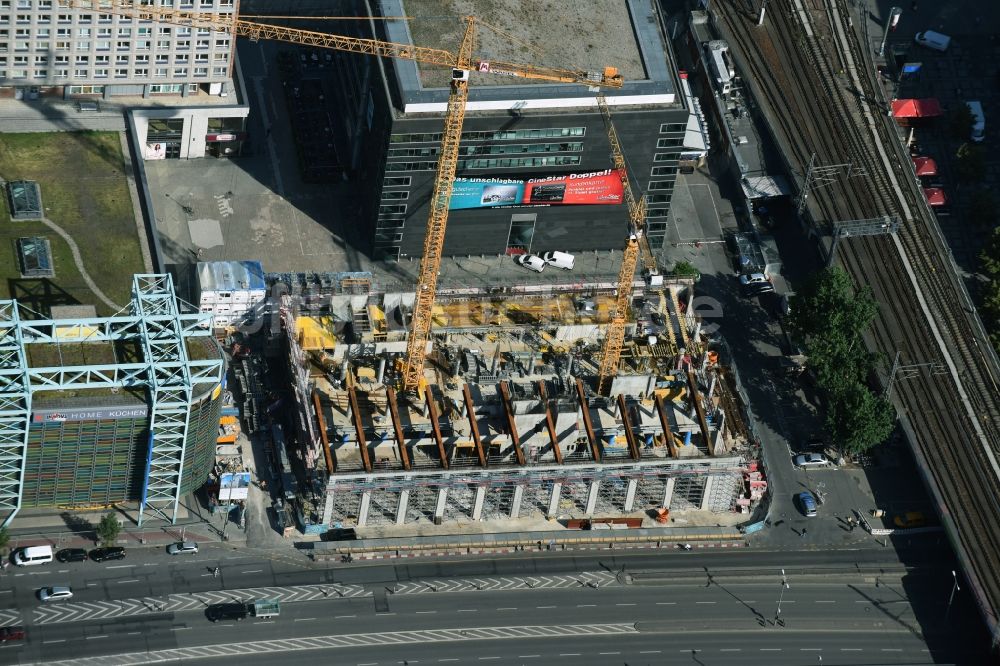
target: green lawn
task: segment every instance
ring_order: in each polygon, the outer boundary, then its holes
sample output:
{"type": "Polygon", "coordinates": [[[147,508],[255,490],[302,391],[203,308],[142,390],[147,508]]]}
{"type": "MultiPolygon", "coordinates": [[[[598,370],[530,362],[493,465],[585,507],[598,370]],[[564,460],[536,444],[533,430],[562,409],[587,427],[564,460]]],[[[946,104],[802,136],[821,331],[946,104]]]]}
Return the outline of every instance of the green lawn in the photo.
{"type": "MultiPolygon", "coordinates": [[[[39,183],[46,217],[67,231],[79,246],[85,268],[93,280],[112,301],[124,306],[128,304],[132,274],[143,270],[138,234],[123,166],[119,135],[111,132],[58,132],[26,134],[0,134],[0,177],[6,181],[33,180],[39,183]]],[[[75,265],[69,247],[58,234],[39,222],[11,222],[4,191],[0,220],[0,298],[15,298],[46,316],[48,306],[67,304],[94,304],[101,315],[111,314],[108,307],[88,289],[75,265]],[[25,236],[41,236],[48,239],[52,248],[55,277],[50,279],[20,279],[16,254],[16,239],[25,236]]]]}

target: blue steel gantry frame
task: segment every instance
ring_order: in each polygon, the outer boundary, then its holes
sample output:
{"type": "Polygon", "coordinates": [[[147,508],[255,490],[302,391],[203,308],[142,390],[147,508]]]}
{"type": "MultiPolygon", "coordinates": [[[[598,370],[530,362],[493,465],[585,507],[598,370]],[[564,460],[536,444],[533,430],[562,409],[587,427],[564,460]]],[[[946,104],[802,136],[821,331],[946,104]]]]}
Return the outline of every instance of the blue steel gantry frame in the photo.
{"type": "Polygon", "coordinates": [[[204,325],[211,315],[180,313],[170,275],[134,275],[130,315],[100,318],[53,320],[23,320],[17,301],[0,300],[0,509],[4,526],[9,524],[21,507],[22,488],[33,392],[75,389],[145,387],[149,389],[151,446],[149,471],[144,482],[144,500],[139,513],[140,524],[147,508],[174,522],[180,497],[190,404],[194,385],[221,383],[223,359],[190,360],[186,352],[186,338],[211,336],[211,328],[204,325]],[[60,344],[110,341],[136,338],[142,346],[144,361],[137,363],[29,368],[24,344],[60,344]]]}

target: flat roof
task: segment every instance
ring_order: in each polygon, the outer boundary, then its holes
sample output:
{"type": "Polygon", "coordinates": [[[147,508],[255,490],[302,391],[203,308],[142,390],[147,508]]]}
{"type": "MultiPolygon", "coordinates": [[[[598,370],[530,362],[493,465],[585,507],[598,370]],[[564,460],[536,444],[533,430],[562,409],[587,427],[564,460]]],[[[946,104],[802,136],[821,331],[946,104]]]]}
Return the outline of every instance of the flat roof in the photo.
{"type": "MultiPolygon", "coordinates": [[[[674,97],[677,89],[671,56],[660,26],[660,18],[653,0],[531,0],[378,0],[382,16],[409,16],[409,20],[391,20],[383,22],[388,40],[456,52],[466,25],[462,17],[471,14],[479,19],[475,57],[600,72],[606,66],[618,67],[626,81],[623,89],[606,91],[609,97],[657,96],[657,104],[674,97]]],[[[469,110],[474,110],[476,102],[516,99],[530,100],[592,96],[583,85],[535,82],[524,79],[472,72],[469,110]]],[[[405,106],[446,101],[450,71],[435,67],[426,67],[412,61],[396,60],[394,69],[405,106]]]]}
{"type": "MultiPolygon", "coordinates": [[[[490,59],[599,71],[605,66],[615,66],[629,80],[645,79],[645,73],[627,5],[620,0],[565,0],[524,2],[520,0],[402,0],[414,44],[456,52],[465,30],[464,16],[471,14],[477,18],[476,55],[490,59]]],[[[444,87],[449,84],[450,72],[441,68],[418,65],[421,83],[425,87],[444,87]]],[[[536,84],[541,82],[498,76],[474,74],[473,84],[498,85],[536,84]]]]}

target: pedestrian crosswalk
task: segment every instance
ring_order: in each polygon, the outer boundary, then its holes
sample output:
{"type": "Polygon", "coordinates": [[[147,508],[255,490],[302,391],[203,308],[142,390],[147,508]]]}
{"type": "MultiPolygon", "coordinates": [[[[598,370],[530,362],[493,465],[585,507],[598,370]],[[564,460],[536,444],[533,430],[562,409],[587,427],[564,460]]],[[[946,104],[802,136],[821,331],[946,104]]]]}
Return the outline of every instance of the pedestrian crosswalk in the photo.
{"type": "MultiPolygon", "coordinates": [[[[324,584],[282,587],[266,587],[173,594],[108,601],[88,601],[43,605],[33,610],[35,624],[54,624],[201,610],[213,604],[229,603],[234,599],[272,599],[284,603],[306,602],[327,599],[372,597],[372,590],[361,585],[330,583],[324,584]]],[[[400,582],[387,588],[395,595],[409,595],[533,589],[551,589],[585,587],[596,588],[619,584],[614,573],[606,572],[585,572],[577,574],[443,579],[400,582]]],[[[18,611],[0,611],[0,620],[8,624],[18,623],[18,611]]]]}
{"type": "Polygon", "coordinates": [[[554,637],[636,634],[635,624],[608,624],[545,625],[402,631],[338,635],[334,633],[311,637],[212,645],[151,651],[49,662],[50,666],[130,666],[134,664],[169,662],[182,662],[202,658],[274,653],[278,654],[307,650],[465,641],[508,640],[554,637]]]}

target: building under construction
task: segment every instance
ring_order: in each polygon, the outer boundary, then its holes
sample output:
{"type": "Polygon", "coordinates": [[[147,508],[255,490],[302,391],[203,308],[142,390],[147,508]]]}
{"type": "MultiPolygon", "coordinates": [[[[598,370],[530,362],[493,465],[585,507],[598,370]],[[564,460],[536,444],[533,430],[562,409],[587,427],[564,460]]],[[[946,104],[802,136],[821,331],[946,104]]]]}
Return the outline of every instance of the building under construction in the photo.
{"type": "Polygon", "coordinates": [[[701,343],[691,305],[693,282],[680,280],[652,290],[637,282],[622,364],[607,397],[594,394],[600,346],[614,303],[613,284],[510,287],[504,294],[439,292],[421,392],[411,395],[396,391],[406,348],[406,328],[414,294],[386,292],[359,273],[318,277],[305,292],[282,296],[279,312],[296,394],[298,435],[306,481],[295,490],[303,524],[316,533],[334,527],[541,517],[619,516],[644,512],[651,520],[688,511],[749,512],[764,488],[721,357],[701,343]]]}

